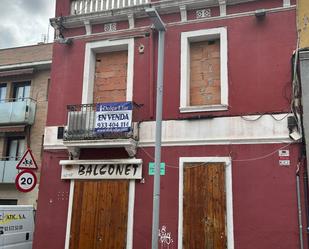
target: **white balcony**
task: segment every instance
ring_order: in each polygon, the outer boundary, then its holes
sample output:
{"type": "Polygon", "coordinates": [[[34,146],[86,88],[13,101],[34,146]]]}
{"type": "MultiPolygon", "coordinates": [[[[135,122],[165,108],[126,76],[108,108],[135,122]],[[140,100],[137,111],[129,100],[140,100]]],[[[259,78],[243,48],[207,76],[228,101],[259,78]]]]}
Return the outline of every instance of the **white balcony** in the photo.
{"type": "Polygon", "coordinates": [[[18,174],[18,170],[16,169],[16,165],[17,165],[19,161],[13,160],[1,160],[0,158],[0,184],[3,183],[15,183],[15,179],[17,174],[18,174]]]}
{"type": "Polygon", "coordinates": [[[33,100],[29,98],[24,98],[26,99],[16,100],[5,100],[0,102],[0,125],[30,125],[34,123],[36,106],[36,102],[33,100]]]}

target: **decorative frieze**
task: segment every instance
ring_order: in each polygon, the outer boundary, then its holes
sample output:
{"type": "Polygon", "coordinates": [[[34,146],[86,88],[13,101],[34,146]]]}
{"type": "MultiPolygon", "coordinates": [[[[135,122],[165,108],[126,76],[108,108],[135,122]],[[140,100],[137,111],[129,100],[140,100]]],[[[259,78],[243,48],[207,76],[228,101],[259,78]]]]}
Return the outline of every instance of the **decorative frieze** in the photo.
{"type": "Polygon", "coordinates": [[[211,17],[211,9],[199,9],[201,10],[197,10],[196,13],[196,18],[198,19],[202,18],[206,18],[211,17]]]}
{"type": "Polygon", "coordinates": [[[104,24],[104,31],[107,32],[116,31],[117,29],[117,23],[106,23],[108,24],[104,24]]]}

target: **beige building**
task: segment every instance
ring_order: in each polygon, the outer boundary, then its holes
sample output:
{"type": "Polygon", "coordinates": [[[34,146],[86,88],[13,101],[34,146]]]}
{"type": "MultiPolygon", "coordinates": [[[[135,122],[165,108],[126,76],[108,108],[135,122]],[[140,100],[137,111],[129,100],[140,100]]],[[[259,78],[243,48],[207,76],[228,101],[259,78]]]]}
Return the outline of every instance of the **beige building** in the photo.
{"type": "Polygon", "coordinates": [[[17,190],[15,184],[15,178],[18,172],[16,166],[27,148],[30,148],[37,164],[38,168],[35,172],[39,183],[40,170],[42,158],[42,144],[46,120],[48,97],[48,90],[50,79],[50,72],[52,57],[52,44],[40,44],[37,45],[0,50],[0,158],[0,205],[5,204],[36,205],[38,189],[38,185],[30,192],[24,193],[17,190]]]}
{"type": "Polygon", "coordinates": [[[308,48],[309,46],[309,1],[307,0],[298,0],[297,7],[297,23],[298,33],[300,41],[300,43],[299,47],[302,48],[308,48]]]}
{"type": "MultiPolygon", "coordinates": [[[[309,162],[308,158],[309,148],[309,0],[299,0],[297,3],[297,27],[299,43],[299,54],[298,52],[299,59],[301,90],[301,99],[303,114],[303,130],[305,143],[306,147],[307,161],[307,173],[309,170],[309,162]]],[[[297,75],[295,72],[295,76],[297,75]]]]}

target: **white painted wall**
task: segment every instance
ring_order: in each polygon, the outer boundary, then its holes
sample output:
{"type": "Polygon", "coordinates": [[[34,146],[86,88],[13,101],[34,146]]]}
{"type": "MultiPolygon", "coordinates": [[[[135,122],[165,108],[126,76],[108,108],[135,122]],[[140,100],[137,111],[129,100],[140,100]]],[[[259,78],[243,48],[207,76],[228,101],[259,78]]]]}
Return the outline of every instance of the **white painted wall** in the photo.
{"type": "MultiPolygon", "coordinates": [[[[248,116],[224,117],[210,119],[188,120],[179,120],[163,121],[162,134],[162,146],[181,146],[219,144],[249,144],[272,143],[288,143],[292,141],[289,136],[289,132],[287,126],[287,120],[288,114],[277,114],[275,115],[265,115],[261,117],[257,115],[248,116]]],[[[145,147],[154,146],[155,140],[155,121],[140,122],[138,147],[145,147]]],[[[44,149],[65,149],[62,140],[57,139],[57,126],[51,126],[45,128],[44,149]]],[[[74,141],[74,145],[77,146],[78,142],[74,141]]],[[[81,146],[84,141],[80,141],[81,146]]]]}

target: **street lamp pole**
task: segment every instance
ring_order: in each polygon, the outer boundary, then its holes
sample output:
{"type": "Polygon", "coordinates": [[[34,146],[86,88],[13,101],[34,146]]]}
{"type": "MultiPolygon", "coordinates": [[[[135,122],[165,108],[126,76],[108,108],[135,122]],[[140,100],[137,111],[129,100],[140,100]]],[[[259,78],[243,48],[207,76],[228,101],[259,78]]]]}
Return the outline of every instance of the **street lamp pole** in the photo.
{"type": "Polygon", "coordinates": [[[159,222],[160,200],[160,173],[161,151],[161,145],[162,123],[163,83],[164,69],[164,53],[165,35],[166,29],[164,24],[155,8],[147,8],[146,12],[153,22],[155,28],[158,32],[158,49],[157,72],[156,109],[156,124],[155,147],[155,172],[154,177],[153,200],[153,210],[152,233],[152,249],[158,249],[158,240],[159,222]]]}

